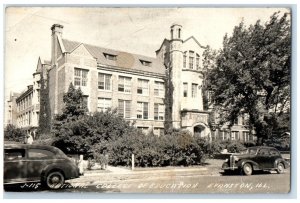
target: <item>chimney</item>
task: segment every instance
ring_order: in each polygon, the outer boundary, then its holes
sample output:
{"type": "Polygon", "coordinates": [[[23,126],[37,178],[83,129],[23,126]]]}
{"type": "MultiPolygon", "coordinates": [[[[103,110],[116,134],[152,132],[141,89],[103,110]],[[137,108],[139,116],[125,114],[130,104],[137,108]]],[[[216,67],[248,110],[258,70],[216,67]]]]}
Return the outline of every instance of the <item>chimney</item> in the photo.
{"type": "Polygon", "coordinates": [[[53,24],[51,28],[52,32],[52,35],[56,34],[61,36],[62,38],[62,35],[63,25],[57,24],[53,24]]]}
{"type": "Polygon", "coordinates": [[[51,53],[51,67],[54,67],[56,65],[57,61],[58,43],[59,43],[57,38],[59,37],[62,38],[62,35],[63,25],[57,24],[53,24],[51,27],[52,34],[51,35],[51,44],[52,48],[51,53]]]}

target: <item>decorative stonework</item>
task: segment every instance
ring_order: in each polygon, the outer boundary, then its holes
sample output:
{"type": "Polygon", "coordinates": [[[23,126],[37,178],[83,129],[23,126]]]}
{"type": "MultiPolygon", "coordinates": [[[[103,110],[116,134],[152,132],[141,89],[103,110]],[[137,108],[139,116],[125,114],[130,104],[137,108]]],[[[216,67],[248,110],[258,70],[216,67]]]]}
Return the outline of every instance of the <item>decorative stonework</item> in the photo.
{"type": "Polygon", "coordinates": [[[208,126],[209,116],[209,114],[205,112],[186,111],[183,111],[181,115],[182,117],[182,127],[194,126],[197,123],[202,123],[208,126]]]}

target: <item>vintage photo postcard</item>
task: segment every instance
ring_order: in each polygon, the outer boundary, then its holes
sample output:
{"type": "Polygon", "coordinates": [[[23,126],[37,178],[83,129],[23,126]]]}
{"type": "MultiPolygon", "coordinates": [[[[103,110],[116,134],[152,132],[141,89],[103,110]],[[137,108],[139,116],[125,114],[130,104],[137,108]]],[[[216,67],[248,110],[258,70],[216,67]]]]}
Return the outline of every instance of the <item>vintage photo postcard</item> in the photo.
{"type": "Polygon", "coordinates": [[[4,109],[4,141],[3,180],[5,193],[15,192],[19,193],[71,192],[171,194],[179,193],[196,194],[288,194],[291,189],[291,113],[292,27],[291,20],[293,16],[291,7],[204,7],[129,7],[67,7],[9,6],[5,8],[4,27],[5,48],[4,59],[5,92],[4,109]]]}

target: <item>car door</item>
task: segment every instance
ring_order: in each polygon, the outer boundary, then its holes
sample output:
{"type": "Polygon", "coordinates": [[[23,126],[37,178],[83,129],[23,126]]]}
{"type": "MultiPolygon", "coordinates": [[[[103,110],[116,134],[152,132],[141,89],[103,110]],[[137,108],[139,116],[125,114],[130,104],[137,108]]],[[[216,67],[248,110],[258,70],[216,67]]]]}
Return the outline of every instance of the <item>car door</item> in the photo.
{"type": "Polygon", "coordinates": [[[27,175],[29,180],[33,181],[37,181],[41,180],[41,174],[42,172],[46,167],[54,162],[55,153],[49,150],[38,148],[31,148],[29,149],[28,150],[28,158],[27,169],[28,173],[27,175]]]}
{"type": "Polygon", "coordinates": [[[26,156],[26,152],[24,148],[14,148],[10,149],[4,149],[4,183],[21,183],[26,181],[27,177],[27,172],[26,168],[27,168],[26,156]]]}
{"type": "Polygon", "coordinates": [[[275,149],[270,149],[270,159],[272,163],[272,167],[275,168],[276,168],[275,162],[277,159],[281,159],[282,158],[279,152],[280,151],[278,151],[275,149]]]}
{"type": "Polygon", "coordinates": [[[269,149],[267,148],[262,148],[258,151],[256,159],[261,169],[266,169],[273,168],[272,162],[270,158],[270,156],[269,149]]]}

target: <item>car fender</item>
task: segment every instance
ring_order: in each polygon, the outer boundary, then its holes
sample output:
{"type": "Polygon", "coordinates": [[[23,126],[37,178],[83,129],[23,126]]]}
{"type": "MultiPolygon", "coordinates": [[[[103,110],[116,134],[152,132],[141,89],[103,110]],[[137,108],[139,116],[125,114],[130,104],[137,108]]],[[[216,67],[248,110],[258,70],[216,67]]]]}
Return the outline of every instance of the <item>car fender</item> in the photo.
{"type": "Polygon", "coordinates": [[[279,162],[283,163],[285,169],[288,168],[289,164],[282,158],[279,158],[275,160],[274,164],[274,168],[277,168],[278,163],[281,163],[279,162]]]}
{"type": "Polygon", "coordinates": [[[65,171],[66,171],[65,167],[62,166],[56,163],[51,163],[53,164],[48,165],[42,170],[41,177],[42,181],[44,181],[46,177],[46,176],[50,171],[55,170],[61,171],[65,177],[65,171]]]}
{"type": "Polygon", "coordinates": [[[259,164],[255,162],[252,160],[247,159],[243,159],[238,162],[238,167],[241,168],[245,165],[243,164],[250,163],[252,166],[253,170],[259,170],[260,169],[259,164]]]}

